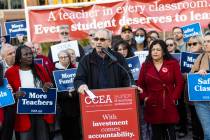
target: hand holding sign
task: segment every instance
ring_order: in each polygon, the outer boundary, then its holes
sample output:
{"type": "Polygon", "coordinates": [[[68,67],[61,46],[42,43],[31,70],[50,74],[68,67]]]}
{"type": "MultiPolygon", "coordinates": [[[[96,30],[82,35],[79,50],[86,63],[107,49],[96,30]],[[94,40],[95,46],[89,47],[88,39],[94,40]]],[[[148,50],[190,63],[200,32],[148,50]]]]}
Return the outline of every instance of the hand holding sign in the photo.
{"type": "Polygon", "coordinates": [[[206,70],[202,70],[202,69],[197,72],[197,73],[204,76],[205,75],[207,74],[206,70]]]}
{"type": "Polygon", "coordinates": [[[48,89],[53,87],[53,84],[49,82],[46,82],[45,84],[44,82],[43,91],[47,92],[48,90],[48,89]]]}
{"type": "Polygon", "coordinates": [[[18,90],[20,91],[18,91],[14,94],[16,99],[19,99],[20,97],[24,97],[26,93],[22,91],[18,90]]]}

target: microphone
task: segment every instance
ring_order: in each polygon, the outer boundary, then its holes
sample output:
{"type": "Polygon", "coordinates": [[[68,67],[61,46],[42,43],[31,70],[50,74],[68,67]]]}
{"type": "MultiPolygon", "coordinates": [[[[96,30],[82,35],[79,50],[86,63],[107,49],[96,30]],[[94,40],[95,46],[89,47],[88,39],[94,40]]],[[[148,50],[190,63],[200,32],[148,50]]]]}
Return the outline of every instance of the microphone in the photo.
{"type": "Polygon", "coordinates": [[[117,58],[109,52],[108,51],[107,49],[103,48],[101,49],[102,51],[103,52],[110,57],[111,60],[115,62],[118,62],[117,58]]]}
{"type": "Polygon", "coordinates": [[[100,49],[102,50],[102,52],[109,56],[109,58],[114,62],[118,62],[116,64],[122,69],[125,71],[128,76],[129,80],[129,84],[130,88],[132,86],[132,82],[131,78],[132,80],[130,73],[129,75],[129,71],[125,68],[124,69],[124,65],[123,67],[118,61],[117,58],[106,49],[104,48],[100,49]]]}

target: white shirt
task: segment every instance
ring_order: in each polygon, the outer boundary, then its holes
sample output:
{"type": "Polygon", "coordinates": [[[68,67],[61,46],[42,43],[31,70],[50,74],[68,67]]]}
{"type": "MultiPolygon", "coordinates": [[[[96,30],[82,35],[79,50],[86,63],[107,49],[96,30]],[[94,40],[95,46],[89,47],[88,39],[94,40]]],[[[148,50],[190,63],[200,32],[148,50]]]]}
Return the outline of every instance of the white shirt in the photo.
{"type": "Polygon", "coordinates": [[[34,77],[32,73],[32,70],[24,70],[26,71],[22,70],[19,70],[20,79],[21,83],[21,87],[26,88],[34,88],[35,87],[34,82],[34,77]]]}

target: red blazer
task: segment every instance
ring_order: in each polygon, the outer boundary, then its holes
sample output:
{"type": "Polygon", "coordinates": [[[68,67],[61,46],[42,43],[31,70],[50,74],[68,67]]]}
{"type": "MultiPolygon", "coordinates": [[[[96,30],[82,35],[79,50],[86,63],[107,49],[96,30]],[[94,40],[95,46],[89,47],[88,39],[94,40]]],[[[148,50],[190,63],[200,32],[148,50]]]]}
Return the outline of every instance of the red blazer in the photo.
{"type": "Polygon", "coordinates": [[[0,122],[3,123],[4,117],[4,112],[2,108],[0,108],[0,122]]]}
{"type": "Polygon", "coordinates": [[[153,124],[170,123],[176,123],[179,121],[179,117],[175,103],[175,101],[179,98],[184,86],[184,82],[183,79],[178,62],[175,60],[164,60],[163,64],[159,72],[157,70],[152,62],[143,63],[137,83],[137,85],[143,88],[143,93],[139,95],[141,99],[146,99],[144,98],[148,97],[148,99],[145,104],[145,108],[144,115],[146,121],[153,124]]]}
{"type": "MultiPolygon", "coordinates": [[[[14,65],[6,71],[5,76],[8,80],[8,81],[12,88],[14,93],[19,90],[19,87],[21,87],[20,77],[19,75],[19,71],[20,67],[18,65],[14,65]]],[[[24,115],[16,114],[15,126],[15,130],[19,132],[23,132],[29,130],[31,126],[30,118],[29,115],[25,114],[24,115]]],[[[35,68],[39,77],[43,83],[47,82],[51,82],[49,75],[47,73],[44,68],[40,65],[35,65],[35,68]]],[[[44,115],[43,118],[47,123],[53,123],[54,121],[54,115],[52,115],[48,114],[50,115],[44,115]]]]}

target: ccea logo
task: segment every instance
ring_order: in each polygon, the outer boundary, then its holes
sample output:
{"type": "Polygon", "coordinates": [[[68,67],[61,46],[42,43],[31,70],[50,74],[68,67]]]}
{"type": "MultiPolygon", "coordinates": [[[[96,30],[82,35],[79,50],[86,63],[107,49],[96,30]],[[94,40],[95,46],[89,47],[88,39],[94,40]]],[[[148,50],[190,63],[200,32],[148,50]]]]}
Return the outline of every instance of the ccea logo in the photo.
{"type": "Polygon", "coordinates": [[[99,96],[96,96],[96,97],[93,101],[89,96],[85,97],[85,103],[88,104],[103,104],[112,103],[111,95],[103,95],[99,96]]]}

